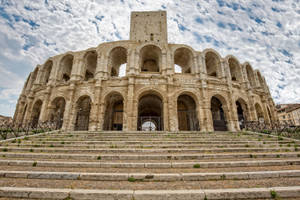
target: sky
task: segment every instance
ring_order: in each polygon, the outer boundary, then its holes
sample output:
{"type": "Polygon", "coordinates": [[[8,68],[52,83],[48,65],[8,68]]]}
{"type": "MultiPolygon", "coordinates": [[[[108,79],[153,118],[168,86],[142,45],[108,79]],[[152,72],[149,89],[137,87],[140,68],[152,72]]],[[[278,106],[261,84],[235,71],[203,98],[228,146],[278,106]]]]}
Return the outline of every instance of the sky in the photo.
{"type": "Polygon", "coordinates": [[[199,52],[207,48],[212,48],[218,51],[222,57],[231,54],[237,57],[240,63],[249,62],[254,69],[259,69],[266,80],[275,103],[300,103],[300,0],[213,0],[95,0],[0,0],[0,115],[13,116],[16,104],[24,83],[30,72],[39,64],[43,64],[48,57],[64,53],[68,51],[78,51],[97,46],[101,43],[129,39],[130,19],[130,11],[167,10],[168,36],[169,43],[176,43],[189,45],[199,52]]]}

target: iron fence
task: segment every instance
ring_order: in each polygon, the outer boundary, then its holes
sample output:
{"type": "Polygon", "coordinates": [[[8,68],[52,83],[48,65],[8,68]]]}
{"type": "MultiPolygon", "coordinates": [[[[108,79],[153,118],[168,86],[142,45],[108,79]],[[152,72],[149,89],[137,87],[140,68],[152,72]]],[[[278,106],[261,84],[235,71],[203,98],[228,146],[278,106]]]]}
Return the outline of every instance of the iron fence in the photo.
{"type": "Polygon", "coordinates": [[[60,120],[57,121],[53,121],[35,122],[23,124],[18,123],[9,121],[1,121],[0,124],[0,140],[3,140],[11,138],[16,138],[21,136],[25,136],[50,131],[61,129],[62,121],[60,120]]]}
{"type": "Polygon", "coordinates": [[[299,125],[295,125],[292,121],[286,120],[287,121],[280,122],[278,121],[269,123],[265,122],[255,121],[245,121],[244,123],[246,131],[247,130],[268,134],[275,134],[279,136],[292,137],[290,138],[300,139],[300,127],[299,125]]]}

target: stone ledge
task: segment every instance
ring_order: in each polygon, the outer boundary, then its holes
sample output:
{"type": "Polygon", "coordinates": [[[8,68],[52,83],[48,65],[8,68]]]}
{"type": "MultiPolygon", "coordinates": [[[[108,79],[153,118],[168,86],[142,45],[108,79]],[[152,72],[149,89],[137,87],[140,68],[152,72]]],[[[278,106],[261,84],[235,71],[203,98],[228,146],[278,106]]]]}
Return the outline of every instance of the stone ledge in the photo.
{"type": "Polygon", "coordinates": [[[295,165],[300,165],[300,159],[292,159],[294,160],[288,159],[290,160],[269,160],[247,161],[235,161],[213,162],[186,162],[152,163],[125,163],[103,162],[72,162],[50,161],[39,161],[17,160],[0,160],[0,165],[5,166],[32,166],[35,162],[37,167],[67,167],[80,168],[84,167],[93,168],[194,168],[194,164],[199,164],[201,168],[219,168],[242,167],[247,167],[268,166],[272,166],[295,165]]]}
{"type": "Polygon", "coordinates": [[[300,197],[300,186],[291,186],[289,187],[258,188],[221,189],[199,190],[128,190],[95,190],[73,189],[64,189],[42,188],[22,188],[0,187],[0,197],[13,198],[21,198],[44,199],[62,199],[70,198],[75,200],[80,199],[99,199],[116,200],[114,199],[131,200],[133,199],[138,200],[179,200],[183,199],[188,200],[203,200],[206,198],[210,200],[217,200],[226,199],[230,200],[237,199],[271,199],[271,191],[274,191],[279,197],[288,198],[293,198],[300,197]]]}
{"type": "Polygon", "coordinates": [[[44,179],[69,180],[80,180],[103,181],[128,181],[128,178],[131,177],[138,181],[162,181],[166,182],[171,181],[197,181],[220,180],[249,180],[256,179],[279,178],[296,177],[300,177],[300,170],[285,170],[281,171],[268,171],[246,172],[237,172],[215,173],[150,173],[97,173],[63,172],[54,172],[32,171],[0,171],[0,177],[7,178],[14,178],[37,179],[44,179]]]}

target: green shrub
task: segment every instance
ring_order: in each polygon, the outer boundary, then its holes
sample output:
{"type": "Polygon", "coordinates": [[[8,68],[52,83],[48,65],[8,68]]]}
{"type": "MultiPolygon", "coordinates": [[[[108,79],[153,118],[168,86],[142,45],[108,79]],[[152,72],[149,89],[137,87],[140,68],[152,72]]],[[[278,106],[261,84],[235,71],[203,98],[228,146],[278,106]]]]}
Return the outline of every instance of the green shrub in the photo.
{"type": "Polygon", "coordinates": [[[101,160],[102,159],[100,155],[99,157],[98,155],[97,160],[101,160]]]}
{"type": "Polygon", "coordinates": [[[38,166],[37,165],[37,162],[35,160],[32,165],[34,167],[38,166]]]}
{"type": "Polygon", "coordinates": [[[196,168],[200,168],[200,164],[194,164],[194,166],[192,167],[196,168]]]}
{"type": "Polygon", "coordinates": [[[137,180],[133,177],[129,177],[128,180],[130,182],[135,182],[137,180]]]}

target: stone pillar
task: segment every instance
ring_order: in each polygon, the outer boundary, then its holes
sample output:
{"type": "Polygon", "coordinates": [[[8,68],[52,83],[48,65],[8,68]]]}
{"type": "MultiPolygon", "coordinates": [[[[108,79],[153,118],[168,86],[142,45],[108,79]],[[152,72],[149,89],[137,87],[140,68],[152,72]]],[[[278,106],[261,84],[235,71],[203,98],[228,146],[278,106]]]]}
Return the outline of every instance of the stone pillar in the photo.
{"type": "Polygon", "coordinates": [[[41,107],[40,121],[44,122],[45,121],[50,120],[46,117],[48,117],[49,109],[48,109],[51,105],[50,98],[51,92],[51,88],[50,86],[46,88],[45,95],[45,99],[44,97],[42,108],[41,107]],[[50,103],[50,105],[48,104],[50,103]]]}
{"type": "Polygon", "coordinates": [[[171,78],[168,78],[168,94],[167,99],[168,97],[168,106],[169,124],[169,131],[178,131],[178,121],[177,104],[177,99],[174,98],[173,93],[174,92],[173,81],[171,78]]]}
{"type": "Polygon", "coordinates": [[[134,129],[135,131],[133,123],[137,120],[133,118],[137,116],[134,116],[134,106],[133,108],[134,100],[134,81],[135,83],[134,77],[129,77],[128,82],[127,99],[126,106],[127,104],[127,120],[126,118],[127,124],[127,129],[133,131],[134,129]]]}
{"type": "Polygon", "coordinates": [[[167,63],[167,54],[164,50],[162,53],[162,61],[161,65],[162,63],[161,70],[162,75],[166,75],[167,73],[168,68],[167,63]]]}
{"type": "Polygon", "coordinates": [[[163,100],[163,117],[164,129],[162,130],[166,131],[169,131],[169,122],[168,124],[169,120],[169,116],[168,114],[169,110],[168,112],[169,105],[168,107],[168,102],[167,98],[163,100]]]}
{"type": "Polygon", "coordinates": [[[194,65],[192,72],[194,74],[198,77],[199,73],[199,69],[197,56],[193,57],[193,67],[194,65]]]}
{"type": "Polygon", "coordinates": [[[66,106],[64,114],[63,125],[63,130],[67,130],[69,131],[74,130],[74,127],[76,119],[76,105],[77,107],[74,97],[75,99],[75,85],[76,84],[72,83],[71,84],[69,87],[69,92],[68,90],[69,95],[68,96],[69,98],[67,102],[66,101],[66,106]]]}
{"type": "Polygon", "coordinates": [[[72,70],[71,73],[71,77],[70,81],[76,81],[83,80],[83,77],[82,72],[83,72],[85,68],[84,63],[83,54],[75,54],[73,60],[72,70]]]}
{"type": "Polygon", "coordinates": [[[30,122],[31,115],[32,111],[33,103],[33,96],[28,96],[27,105],[27,109],[24,117],[23,124],[26,124],[30,122]]]}
{"type": "Polygon", "coordinates": [[[102,89],[101,86],[102,83],[101,80],[97,80],[95,84],[94,91],[94,100],[91,108],[90,119],[89,126],[89,130],[94,131],[99,130],[98,127],[100,120],[99,115],[101,96],[102,89]]]}
{"type": "Polygon", "coordinates": [[[201,120],[205,126],[205,127],[202,128],[202,131],[205,130],[209,132],[213,132],[214,130],[213,125],[213,121],[212,117],[211,110],[210,100],[206,97],[204,97],[203,102],[203,118],[201,120]]]}
{"type": "Polygon", "coordinates": [[[174,74],[174,62],[173,57],[170,51],[167,51],[166,55],[167,65],[167,70],[166,74],[169,75],[174,74]]]}
{"type": "Polygon", "coordinates": [[[222,59],[220,62],[221,70],[221,77],[218,78],[222,78],[221,79],[224,83],[226,80],[226,70],[225,72],[226,66],[226,61],[222,59]]]}

